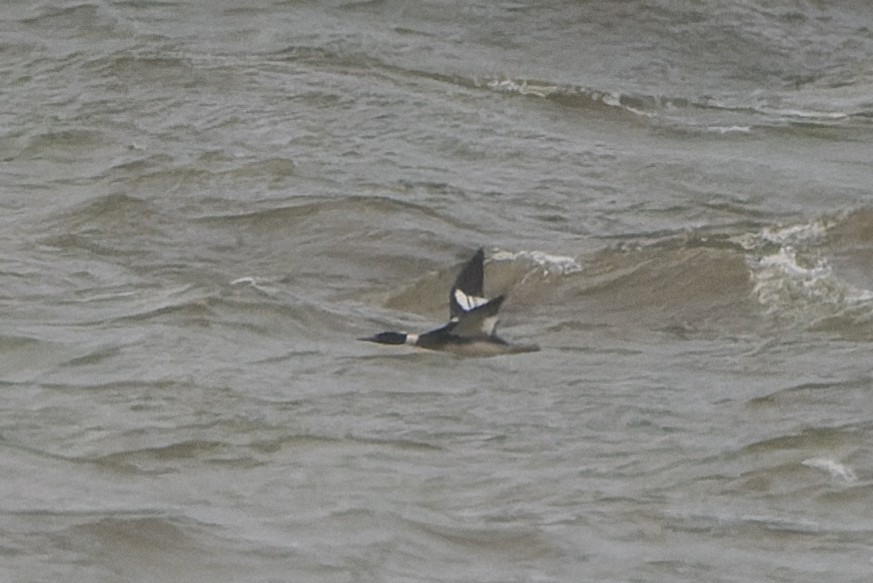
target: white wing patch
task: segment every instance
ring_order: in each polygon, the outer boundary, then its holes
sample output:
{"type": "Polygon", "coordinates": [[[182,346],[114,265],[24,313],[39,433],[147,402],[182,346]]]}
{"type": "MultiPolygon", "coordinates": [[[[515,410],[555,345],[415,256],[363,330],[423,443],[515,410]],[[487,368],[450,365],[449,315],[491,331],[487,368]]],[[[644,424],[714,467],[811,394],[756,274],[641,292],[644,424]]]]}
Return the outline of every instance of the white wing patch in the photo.
{"type": "Polygon", "coordinates": [[[465,293],[460,289],[455,289],[453,294],[458,305],[466,312],[488,303],[488,300],[485,298],[469,295],[465,293]]]}

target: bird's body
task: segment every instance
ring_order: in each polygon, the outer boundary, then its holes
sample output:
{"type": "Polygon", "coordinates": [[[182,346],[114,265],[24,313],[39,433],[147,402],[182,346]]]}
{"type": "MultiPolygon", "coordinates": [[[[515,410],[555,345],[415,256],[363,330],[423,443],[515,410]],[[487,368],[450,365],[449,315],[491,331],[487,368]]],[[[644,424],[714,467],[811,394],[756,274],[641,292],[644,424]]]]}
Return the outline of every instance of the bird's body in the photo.
{"type": "Polygon", "coordinates": [[[456,280],[449,294],[450,320],[445,326],[422,334],[399,332],[383,332],[361,340],[383,344],[398,345],[405,344],[427,349],[447,351],[468,355],[485,356],[538,350],[537,346],[525,346],[513,345],[496,336],[497,314],[506,296],[501,295],[489,300],[483,296],[484,263],[484,251],[480,248],[463,268],[456,280]]]}

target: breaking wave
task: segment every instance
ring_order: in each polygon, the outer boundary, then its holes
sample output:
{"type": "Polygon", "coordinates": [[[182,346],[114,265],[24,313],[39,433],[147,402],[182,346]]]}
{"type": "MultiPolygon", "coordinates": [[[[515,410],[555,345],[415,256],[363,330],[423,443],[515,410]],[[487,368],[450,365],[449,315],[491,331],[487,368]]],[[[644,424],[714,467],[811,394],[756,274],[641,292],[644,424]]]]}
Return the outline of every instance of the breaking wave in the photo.
{"type": "MultiPolygon", "coordinates": [[[[827,333],[859,340],[873,340],[873,236],[873,212],[859,211],[840,217],[819,217],[803,223],[780,225],[743,225],[653,236],[577,256],[530,250],[497,249],[489,253],[486,265],[486,295],[509,294],[508,313],[521,309],[549,313],[559,322],[554,329],[603,325],[687,333],[768,334],[802,330],[827,333]]],[[[390,296],[385,305],[389,308],[438,317],[445,309],[445,298],[458,266],[451,266],[423,275],[390,296]]]]}
{"type": "Polygon", "coordinates": [[[682,129],[718,133],[724,135],[749,134],[759,129],[770,128],[819,126],[824,127],[844,125],[848,122],[866,124],[873,116],[873,111],[867,98],[827,100],[819,91],[807,96],[788,91],[783,95],[770,96],[765,99],[754,95],[734,98],[716,98],[709,96],[658,95],[556,83],[543,80],[520,78],[492,78],[473,81],[473,85],[496,92],[545,99],[564,106],[588,109],[599,109],[625,113],[650,120],[657,125],[682,129]]]}
{"type": "Polygon", "coordinates": [[[808,327],[825,329],[869,327],[873,314],[873,279],[856,278],[853,282],[850,274],[865,271],[865,254],[859,252],[859,248],[870,250],[873,240],[867,236],[846,238],[845,231],[870,230],[870,212],[859,211],[842,218],[823,218],[800,224],[764,228],[760,231],[743,238],[753,283],[753,295],[769,314],[781,319],[808,327]]]}

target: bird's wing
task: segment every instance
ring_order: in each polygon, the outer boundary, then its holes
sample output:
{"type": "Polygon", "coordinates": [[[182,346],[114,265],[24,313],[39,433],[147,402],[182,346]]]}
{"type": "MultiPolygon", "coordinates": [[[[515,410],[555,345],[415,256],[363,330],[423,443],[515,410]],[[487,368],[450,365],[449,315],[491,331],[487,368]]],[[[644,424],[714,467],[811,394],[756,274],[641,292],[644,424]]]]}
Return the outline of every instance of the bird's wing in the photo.
{"type": "Polygon", "coordinates": [[[494,335],[495,329],[498,322],[498,312],[506,296],[500,296],[471,308],[450,320],[450,334],[462,337],[488,337],[494,335]]]}
{"type": "Polygon", "coordinates": [[[483,297],[483,282],[484,270],[483,266],[484,256],[484,250],[480,248],[465,265],[459,274],[450,292],[449,302],[451,319],[458,318],[464,314],[487,304],[488,300],[483,297]]]}

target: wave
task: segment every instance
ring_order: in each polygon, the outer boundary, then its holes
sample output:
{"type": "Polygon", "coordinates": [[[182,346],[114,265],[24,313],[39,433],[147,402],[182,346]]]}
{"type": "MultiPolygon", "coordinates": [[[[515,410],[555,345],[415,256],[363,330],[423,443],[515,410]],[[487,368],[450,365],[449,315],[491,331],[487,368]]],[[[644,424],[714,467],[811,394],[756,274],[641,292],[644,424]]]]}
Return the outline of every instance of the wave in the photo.
{"type": "Polygon", "coordinates": [[[744,238],[743,245],[747,252],[751,276],[754,283],[753,295],[769,314],[780,320],[800,324],[806,328],[838,331],[866,336],[873,334],[873,276],[852,277],[865,272],[869,274],[868,252],[873,251],[873,213],[862,209],[842,217],[822,218],[794,225],[767,227],[744,238]]]}
{"type": "MultiPolygon", "coordinates": [[[[649,48],[653,59],[666,61],[671,69],[685,72],[687,79],[681,83],[665,84],[663,78],[634,75],[634,82],[629,82],[617,71],[607,75],[586,75],[587,67],[562,72],[554,69],[547,59],[528,69],[534,75],[496,74],[463,67],[439,67],[436,62],[423,66],[427,61],[413,62],[367,47],[343,47],[329,43],[324,46],[294,45],[265,54],[263,58],[283,62],[292,62],[311,67],[357,70],[364,74],[389,75],[398,80],[405,78],[423,79],[506,95],[543,100],[562,107],[589,111],[596,115],[616,115],[673,129],[732,134],[787,127],[822,127],[869,126],[873,115],[873,101],[869,98],[873,77],[865,66],[849,61],[838,66],[823,63],[815,72],[778,76],[750,62],[748,71],[729,57],[717,75],[730,75],[730,80],[721,80],[715,88],[709,75],[718,64],[699,62],[700,54],[688,51],[686,46],[674,47],[674,34],[649,48]],[[738,65],[744,74],[763,75],[760,82],[734,78],[738,65]]],[[[737,22],[733,31],[726,34],[723,21],[703,25],[716,27],[718,37],[730,36],[725,41],[747,44],[746,31],[747,22],[737,22]]],[[[707,52],[717,49],[724,57],[724,48],[714,45],[706,29],[694,33],[707,52]]],[[[687,15],[671,14],[664,23],[668,27],[685,19],[687,15]]],[[[778,59],[785,59],[794,49],[777,49],[778,59]]],[[[552,39],[539,39],[541,51],[552,39]]]]}
{"type": "MultiPolygon", "coordinates": [[[[258,318],[258,329],[247,325],[240,314],[272,309],[291,329],[340,331],[350,319],[360,318],[359,303],[382,304],[388,311],[414,313],[439,323],[445,317],[447,293],[458,267],[445,261],[449,239],[468,239],[471,227],[441,210],[414,201],[372,196],[325,198],[294,197],[284,201],[265,201],[263,208],[205,205],[200,215],[188,221],[202,245],[197,254],[212,266],[195,276],[186,273],[184,281],[155,282],[154,276],[188,270],[192,260],[179,235],[170,217],[153,203],[117,193],[57,211],[47,230],[62,233],[41,239],[42,244],[79,249],[125,266],[120,279],[104,285],[98,279],[76,293],[72,301],[87,311],[87,322],[117,324],[165,320],[204,324],[223,319],[255,333],[274,333],[273,328],[258,318]],[[244,249],[233,241],[245,240],[244,249]]],[[[503,316],[511,323],[521,311],[552,314],[554,331],[604,325],[687,334],[817,332],[867,342],[873,337],[873,210],[861,209],[787,224],[746,222],[684,231],[628,235],[609,247],[579,255],[528,248],[491,248],[485,290],[488,295],[509,294],[503,316]]],[[[101,359],[106,346],[96,346],[96,353],[76,356],[101,359]]]]}
{"type": "Polygon", "coordinates": [[[841,482],[849,484],[857,482],[857,475],[851,467],[845,464],[829,458],[819,457],[804,460],[800,463],[805,466],[823,471],[832,478],[841,482]]]}
{"type": "Polygon", "coordinates": [[[831,99],[831,90],[824,88],[809,89],[804,93],[772,91],[764,95],[720,96],[688,96],[624,91],[613,89],[561,84],[542,80],[523,78],[485,78],[471,81],[473,86],[500,93],[543,99],[565,107],[626,114],[632,118],[645,119],[653,124],[675,129],[730,134],[748,134],[758,130],[791,127],[828,127],[869,126],[873,117],[873,102],[866,96],[871,84],[861,81],[853,98],[831,99]]]}
{"type": "MultiPolygon", "coordinates": [[[[734,318],[748,326],[763,314],[768,325],[778,324],[777,330],[798,329],[836,333],[840,335],[873,340],[873,277],[869,275],[869,254],[873,248],[873,214],[865,210],[838,217],[824,217],[790,225],[765,225],[748,230],[738,229],[694,233],[662,240],[648,247],[624,255],[631,261],[624,274],[615,271],[607,272],[602,291],[639,298],[630,307],[651,305],[679,317],[691,317],[691,323],[734,318]]],[[[609,264],[615,261],[614,250],[606,253],[609,264]]]]}
{"type": "MultiPolygon", "coordinates": [[[[824,217],[789,225],[739,224],[685,232],[641,235],[593,253],[574,257],[531,250],[494,249],[486,265],[486,295],[509,294],[505,312],[511,316],[523,310],[536,314],[545,311],[561,322],[552,331],[604,325],[626,328],[646,328],[677,334],[781,334],[787,331],[809,331],[866,341],[873,340],[873,272],[873,211],[858,211],[841,216],[824,217]]],[[[385,307],[437,317],[444,313],[444,293],[451,285],[455,268],[447,268],[419,276],[412,283],[389,296],[385,307]]]]}

